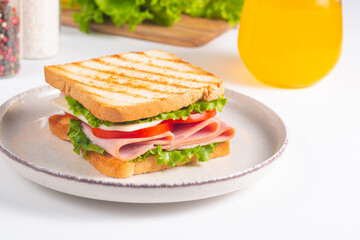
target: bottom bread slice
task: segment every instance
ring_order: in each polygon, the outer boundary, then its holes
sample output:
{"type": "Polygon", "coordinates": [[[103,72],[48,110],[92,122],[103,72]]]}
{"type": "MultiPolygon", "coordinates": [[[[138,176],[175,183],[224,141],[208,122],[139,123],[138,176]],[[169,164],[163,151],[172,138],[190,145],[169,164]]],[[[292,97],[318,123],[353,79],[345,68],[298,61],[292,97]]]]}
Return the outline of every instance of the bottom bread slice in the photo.
{"type": "MultiPolygon", "coordinates": [[[[95,152],[89,151],[87,159],[99,172],[107,176],[117,178],[128,178],[134,175],[158,171],[167,169],[172,167],[165,164],[158,165],[156,159],[158,155],[148,156],[145,161],[134,162],[130,162],[122,161],[118,159],[107,153],[105,154],[100,154],[95,152]]],[[[69,117],[64,115],[54,115],[49,118],[49,123],[50,131],[55,135],[61,139],[66,140],[70,140],[67,134],[69,130],[69,117]]],[[[223,142],[216,146],[214,152],[209,155],[211,159],[220,157],[228,155],[230,152],[230,147],[229,142],[223,142]]],[[[183,166],[181,165],[196,163],[198,158],[194,155],[188,162],[184,164],[179,164],[175,166],[183,166]]]]}

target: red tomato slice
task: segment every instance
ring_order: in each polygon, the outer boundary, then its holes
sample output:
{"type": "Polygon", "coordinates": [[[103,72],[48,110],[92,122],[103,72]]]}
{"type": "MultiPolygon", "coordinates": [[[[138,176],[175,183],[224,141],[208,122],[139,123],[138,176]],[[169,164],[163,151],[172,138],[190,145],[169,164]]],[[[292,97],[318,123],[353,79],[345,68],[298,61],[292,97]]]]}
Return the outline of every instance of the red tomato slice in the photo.
{"type": "Polygon", "coordinates": [[[195,122],[204,121],[208,119],[212,118],[217,114],[216,109],[212,109],[214,110],[209,110],[203,113],[194,113],[192,114],[185,120],[180,119],[176,120],[170,120],[171,122],[176,123],[190,123],[195,122]]]}
{"type": "Polygon", "coordinates": [[[137,130],[131,132],[117,131],[111,131],[105,130],[98,128],[92,128],[92,131],[95,136],[101,138],[142,138],[155,136],[171,130],[173,129],[174,125],[172,122],[163,122],[155,126],[137,130]]]}
{"type": "Polygon", "coordinates": [[[80,119],[70,114],[65,112],[65,116],[67,116],[71,118],[76,120],[80,120],[80,119]]]}

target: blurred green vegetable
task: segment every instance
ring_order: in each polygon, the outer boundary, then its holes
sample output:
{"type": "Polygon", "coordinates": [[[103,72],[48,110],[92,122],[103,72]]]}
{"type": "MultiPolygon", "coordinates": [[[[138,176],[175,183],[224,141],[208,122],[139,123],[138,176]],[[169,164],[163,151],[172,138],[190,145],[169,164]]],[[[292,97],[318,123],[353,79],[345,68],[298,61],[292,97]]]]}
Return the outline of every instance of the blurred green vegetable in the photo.
{"type": "Polygon", "coordinates": [[[181,14],[184,13],[196,17],[201,17],[215,19],[222,19],[226,21],[232,26],[239,22],[244,0],[71,0],[71,3],[80,5],[81,11],[74,14],[74,21],[80,25],[80,30],[88,32],[89,28],[89,24],[93,21],[99,23],[104,22],[104,17],[109,18],[117,27],[125,24],[129,24],[129,29],[134,30],[135,26],[141,23],[145,20],[150,20],[159,25],[170,26],[181,19],[181,14]]]}

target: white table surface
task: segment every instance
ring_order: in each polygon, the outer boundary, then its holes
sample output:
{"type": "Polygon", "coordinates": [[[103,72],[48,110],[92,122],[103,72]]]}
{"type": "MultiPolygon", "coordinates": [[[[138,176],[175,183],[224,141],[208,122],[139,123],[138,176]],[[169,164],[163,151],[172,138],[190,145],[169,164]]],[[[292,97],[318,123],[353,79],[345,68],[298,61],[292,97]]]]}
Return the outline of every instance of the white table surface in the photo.
{"type": "Polygon", "coordinates": [[[318,84],[308,89],[287,90],[268,87],[256,81],[246,70],[239,57],[236,46],[237,34],[235,29],[229,31],[205,46],[198,48],[184,48],[127,38],[94,33],[86,35],[73,28],[62,28],[60,55],[54,58],[43,60],[23,60],[20,73],[15,77],[0,81],[0,104],[16,94],[31,88],[44,84],[43,66],[90,58],[114,53],[152,49],[160,49],[171,52],[220,76],[228,86],[257,99],[269,106],[281,116],[287,125],[290,135],[288,149],[273,170],[254,185],[243,190],[220,197],[184,203],[143,205],[105,202],[81,198],[60,193],[35,184],[16,174],[4,161],[0,160],[0,239],[130,239],[144,237],[162,239],[181,239],[191,237],[217,239],[330,239],[360,239],[360,173],[360,70],[359,58],[360,54],[360,2],[356,0],[343,1],[344,36],[342,56],[334,70],[318,84]]]}

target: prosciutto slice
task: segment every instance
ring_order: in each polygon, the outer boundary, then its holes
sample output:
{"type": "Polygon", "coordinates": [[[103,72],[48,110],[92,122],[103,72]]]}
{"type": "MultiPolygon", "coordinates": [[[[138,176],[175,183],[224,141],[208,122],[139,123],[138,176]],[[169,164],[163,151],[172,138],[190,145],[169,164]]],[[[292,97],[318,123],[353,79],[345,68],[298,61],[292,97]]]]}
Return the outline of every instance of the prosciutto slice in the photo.
{"type": "Polygon", "coordinates": [[[145,138],[133,138],[105,139],[94,136],[90,127],[86,124],[82,123],[83,130],[89,139],[95,144],[106,150],[111,155],[123,161],[129,161],[134,159],[160,144],[164,150],[169,151],[176,149],[183,149],[195,147],[199,145],[207,145],[212,143],[228,141],[233,138],[235,131],[234,129],[224,122],[217,118],[212,118],[201,122],[191,123],[175,124],[174,130],[156,136],[145,138]]]}

